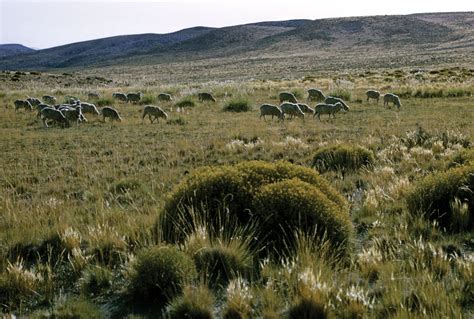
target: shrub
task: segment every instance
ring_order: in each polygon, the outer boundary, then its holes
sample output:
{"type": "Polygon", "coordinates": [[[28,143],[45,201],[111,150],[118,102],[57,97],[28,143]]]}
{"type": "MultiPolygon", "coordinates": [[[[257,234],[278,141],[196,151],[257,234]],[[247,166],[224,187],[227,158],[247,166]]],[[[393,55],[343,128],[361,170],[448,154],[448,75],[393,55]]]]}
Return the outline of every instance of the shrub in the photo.
{"type": "Polygon", "coordinates": [[[186,97],[177,102],[175,104],[176,107],[194,107],[196,104],[193,98],[191,97],[186,97]]]}
{"type": "Polygon", "coordinates": [[[151,94],[146,94],[144,95],[143,95],[139,102],[140,106],[141,105],[153,104],[155,101],[155,97],[151,94]]]}
{"type": "Polygon", "coordinates": [[[374,157],[373,153],[365,148],[356,145],[338,144],[340,145],[335,145],[324,147],[318,150],[314,156],[312,165],[321,172],[332,170],[338,171],[343,170],[347,170],[351,171],[360,169],[360,168],[373,165],[374,161],[374,157]]]}
{"type": "Polygon", "coordinates": [[[176,318],[177,319],[183,318],[198,319],[209,319],[213,318],[214,297],[206,286],[194,287],[188,286],[184,288],[182,296],[178,297],[169,304],[168,313],[170,319],[176,318]]]}
{"type": "Polygon", "coordinates": [[[81,292],[86,295],[91,297],[97,296],[103,292],[111,286],[112,278],[112,273],[106,268],[98,266],[91,266],[86,268],[83,272],[82,278],[79,280],[80,288],[81,292]]]}
{"type": "Polygon", "coordinates": [[[452,168],[444,172],[440,172],[429,175],[414,185],[409,192],[406,199],[409,211],[413,214],[421,214],[432,220],[437,220],[441,226],[453,231],[465,229],[472,229],[474,222],[474,216],[473,212],[474,206],[474,164],[470,164],[460,167],[452,168]]]}
{"type": "Polygon", "coordinates": [[[453,167],[467,164],[472,163],[474,163],[474,149],[463,149],[463,150],[457,153],[453,156],[451,160],[448,164],[448,167],[453,167]]]}
{"type": "Polygon", "coordinates": [[[290,307],[288,314],[288,318],[293,319],[308,319],[313,318],[322,319],[331,317],[323,301],[316,297],[317,296],[313,296],[309,298],[308,297],[302,298],[295,303],[295,304],[290,307]]]}
{"type": "Polygon", "coordinates": [[[142,303],[146,305],[163,305],[174,297],[181,293],[183,285],[195,279],[196,275],[196,270],[192,259],[184,253],[172,246],[157,246],[142,250],[131,267],[128,290],[131,299],[138,303],[142,303]]]}
{"type": "Polygon", "coordinates": [[[115,104],[114,100],[110,98],[101,98],[96,101],[96,104],[98,107],[111,106],[115,104]]]}
{"type": "Polygon", "coordinates": [[[233,99],[226,104],[223,109],[224,111],[231,112],[246,112],[250,110],[251,108],[248,99],[244,98],[236,98],[238,99],[233,99]]]}
{"type": "Polygon", "coordinates": [[[150,199],[149,193],[141,181],[135,179],[127,178],[128,179],[123,179],[116,182],[109,187],[109,194],[110,199],[114,200],[121,204],[130,204],[139,202],[144,203],[150,199]]]}
{"type": "Polygon", "coordinates": [[[83,299],[69,299],[55,307],[53,311],[52,318],[62,318],[66,319],[71,318],[77,318],[79,319],[84,318],[88,318],[92,319],[96,318],[98,319],[104,317],[100,310],[100,308],[91,302],[83,299]]]}
{"type": "Polygon", "coordinates": [[[303,99],[304,97],[304,91],[300,89],[294,89],[290,91],[292,92],[291,93],[295,96],[297,100],[303,99]]]}
{"type": "Polygon", "coordinates": [[[316,187],[297,179],[291,179],[267,185],[256,195],[254,201],[255,210],[260,213],[262,232],[266,235],[268,244],[267,249],[281,249],[285,247],[290,251],[294,251],[297,238],[294,230],[299,230],[307,234],[313,234],[320,239],[327,238],[333,246],[338,248],[343,252],[349,243],[352,230],[352,225],[348,213],[342,210],[316,187]]]}
{"type": "MultiPolygon", "coordinates": [[[[259,161],[250,161],[231,166],[205,167],[196,171],[178,185],[174,189],[168,197],[160,221],[165,239],[173,241],[181,241],[194,229],[188,224],[194,214],[204,214],[210,225],[224,219],[224,216],[229,215],[236,219],[238,225],[247,225],[252,217],[252,221],[262,225],[266,223],[266,213],[255,206],[255,199],[266,185],[296,178],[315,188],[320,194],[319,198],[324,198],[325,202],[331,203],[331,207],[345,213],[347,204],[340,194],[331,187],[328,182],[312,169],[284,162],[270,163],[259,161]]],[[[260,245],[266,245],[266,234],[257,226],[256,238],[261,241],[260,245]]],[[[288,194],[281,193],[282,202],[288,194]]],[[[319,205],[316,200],[311,203],[319,205]]],[[[272,224],[277,225],[280,219],[272,224]]],[[[263,205],[259,202],[259,207],[263,205]]]]}
{"type": "Polygon", "coordinates": [[[339,89],[336,89],[331,92],[330,92],[329,96],[331,96],[335,97],[340,98],[345,101],[351,101],[351,93],[348,91],[347,90],[338,88],[339,89]]]}

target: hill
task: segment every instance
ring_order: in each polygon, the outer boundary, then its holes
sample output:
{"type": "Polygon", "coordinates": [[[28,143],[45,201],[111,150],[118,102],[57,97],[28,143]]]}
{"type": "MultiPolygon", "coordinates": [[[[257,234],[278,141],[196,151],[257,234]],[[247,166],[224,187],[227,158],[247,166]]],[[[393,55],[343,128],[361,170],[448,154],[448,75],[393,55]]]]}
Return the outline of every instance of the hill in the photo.
{"type": "Polygon", "coordinates": [[[20,55],[22,54],[35,52],[35,50],[27,47],[20,44],[0,44],[0,58],[20,55]]]}

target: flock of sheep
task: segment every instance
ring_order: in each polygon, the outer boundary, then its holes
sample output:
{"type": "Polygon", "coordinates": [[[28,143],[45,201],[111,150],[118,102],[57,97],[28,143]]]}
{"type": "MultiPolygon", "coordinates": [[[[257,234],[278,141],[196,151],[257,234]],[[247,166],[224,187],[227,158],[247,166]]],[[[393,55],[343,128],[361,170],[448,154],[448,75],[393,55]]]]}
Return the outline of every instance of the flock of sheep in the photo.
{"type": "MultiPolygon", "coordinates": [[[[74,97],[66,97],[66,103],[61,104],[57,104],[57,100],[54,96],[46,95],[42,97],[43,101],[33,97],[29,97],[23,100],[16,100],[14,103],[16,112],[21,108],[32,111],[35,107],[37,111],[37,117],[42,119],[44,127],[48,127],[52,124],[56,124],[62,127],[68,127],[73,123],[88,122],[84,114],[102,115],[104,123],[108,117],[111,121],[121,121],[122,119],[118,112],[114,107],[106,106],[99,110],[93,103],[83,102],[74,97]]],[[[289,92],[281,92],[279,95],[280,105],[264,104],[260,106],[260,117],[266,120],[266,116],[276,117],[281,120],[295,117],[304,118],[306,114],[311,114],[321,120],[320,115],[326,114],[335,118],[335,114],[340,111],[347,112],[350,108],[342,99],[330,96],[325,96],[322,91],[315,89],[307,90],[308,96],[307,101],[324,101],[313,108],[303,103],[298,103],[295,95],[289,92]]],[[[142,123],[147,116],[152,124],[161,118],[167,120],[169,115],[160,107],[151,105],[146,105],[143,110],[142,117],[142,123]]],[[[112,97],[117,100],[129,103],[139,103],[143,97],[141,92],[124,94],[126,93],[112,93],[112,97]]],[[[385,106],[391,103],[398,107],[402,107],[399,98],[395,94],[388,93],[383,96],[385,106]]],[[[198,93],[198,100],[202,102],[208,101],[216,102],[216,99],[209,93],[198,93]]],[[[367,101],[373,99],[379,101],[381,95],[378,91],[372,90],[366,91],[367,101]]],[[[171,94],[160,93],[157,98],[161,101],[165,101],[169,102],[173,100],[171,94]]],[[[89,93],[87,98],[92,99],[101,98],[98,93],[89,93]]]]}
{"type": "MultiPolygon", "coordinates": [[[[304,118],[305,114],[313,114],[313,118],[317,116],[319,120],[321,120],[320,116],[323,114],[328,114],[328,116],[335,118],[335,114],[342,110],[344,113],[350,110],[349,106],[340,98],[329,96],[326,97],[321,90],[315,89],[306,90],[308,94],[307,101],[324,101],[324,103],[317,104],[314,108],[312,108],[306,104],[298,102],[294,94],[287,92],[282,92],[279,94],[280,106],[269,104],[264,104],[260,106],[260,118],[267,116],[277,117],[282,120],[287,116],[291,118],[295,117],[304,118]]],[[[388,93],[383,96],[384,100],[384,106],[388,105],[392,103],[399,108],[401,105],[399,97],[396,94],[388,93]]],[[[368,90],[366,93],[368,103],[370,99],[374,99],[378,102],[381,96],[380,92],[373,90],[368,90]]]]}

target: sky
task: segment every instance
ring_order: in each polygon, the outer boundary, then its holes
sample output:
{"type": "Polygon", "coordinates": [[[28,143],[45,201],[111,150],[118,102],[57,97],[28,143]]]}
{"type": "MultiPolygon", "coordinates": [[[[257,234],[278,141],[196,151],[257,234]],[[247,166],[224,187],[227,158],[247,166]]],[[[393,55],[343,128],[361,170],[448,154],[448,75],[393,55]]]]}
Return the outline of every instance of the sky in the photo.
{"type": "Polygon", "coordinates": [[[378,15],[409,14],[413,13],[474,11],[474,0],[353,0],[285,0],[238,0],[141,0],[137,1],[113,0],[0,0],[0,44],[11,43],[19,43],[37,49],[42,49],[70,43],[118,35],[148,33],[168,33],[195,26],[221,27],[255,22],[297,19],[315,19],[335,17],[378,15]]]}

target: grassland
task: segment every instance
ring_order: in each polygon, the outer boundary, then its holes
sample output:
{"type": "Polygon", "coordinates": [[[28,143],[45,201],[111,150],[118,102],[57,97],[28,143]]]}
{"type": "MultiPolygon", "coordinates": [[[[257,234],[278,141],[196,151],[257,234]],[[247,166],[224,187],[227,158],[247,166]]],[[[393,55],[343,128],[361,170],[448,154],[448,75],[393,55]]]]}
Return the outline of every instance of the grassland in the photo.
{"type": "MultiPolygon", "coordinates": [[[[241,318],[302,318],[302,313],[321,313],[328,317],[467,318],[473,315],[473,258],[474,240],[471,229],[453,233],[447,231],[434,222],[410,213],[404,199],[414,183],[423,177],[454,165],[453,158],[471,147],[474,115],[474,72],[463,67],[412,72],[408,70],[374,70],[348,73],[314,74],[291,80],[252,80],[225,82],[203,82],[164,85],[136,74],[131,75],[133,85],[121,86],[119,82],[71,82],[66,86],[59,80],[70,75],[57,75],[53,84],[49,75],[25,75],[26,81],[3,82],[0,97],[0,296],[3,313],[35,317],[65,317],[74,314],[84,317],[142,317],[179,316],[181,309],[203,307],[202,312],[218,317],[239,314],[241,318]],[[347,258],[333,257],[325,244],[308,241],[302,235],[295,255],[278,260],[254,260],[250,271],[236,276],[226,285],[208,287],[205,273],[197,280],[186,283],[183,292],[162,306],[132,307],[129,301],[131,269],[144,248],[162,244],[156,223],[171,190],[196,168],[207,165],[235,164],[251,160],[276,161],[283,160],[310,168],[317,149],[342,143],[360,145],[374,153],[374,165],[354,171],[328,171],[321,174],[349,201],[351,219],[355,228],[354,249],[347,258]],[[152,102],[165,108],[170,118],[157,124],[141,123],[142,105],[115,104],[124,120],[120,123],[102,123],[98,117],[88,116],[89,122],[66,129],[44,128],[34,112],[14,111],[13,101],[26,95],[40,97],[47,93],[62,99],[69,94],[87,101],[87,91],[99,91],[106,102],[114,91],[140,91],[152,102]],[[263,103],[276,103],[279,91],[293,91],[301,99],[305,99],[305,88],[317,87],[326,92],[346,92],[351,110],[334,118],[279,121],[260,120],[258,106],[263,103]],[[383,107],[383,103],[365,103],[365,91],[370,88],[402,95],[401,109],[383,107]],[[196,106],[181,108],[154,100],[161,91],[173,94],[175,102],[191,97],[196,106]],[[222,110],[228,101],[236,100],[249,102],[250,111],[234,113],[222,110]],[[218,103],[200,103],[192,96],[201,91],[212,91],[218,103]]],[[[177,249],[189,254],[189,245],[176,245],[177,249]]],[[[247,247],[252,260],[259,255],[247,247]]],[[[229,250],[238,248],[228,243],[229,250]]]]}

